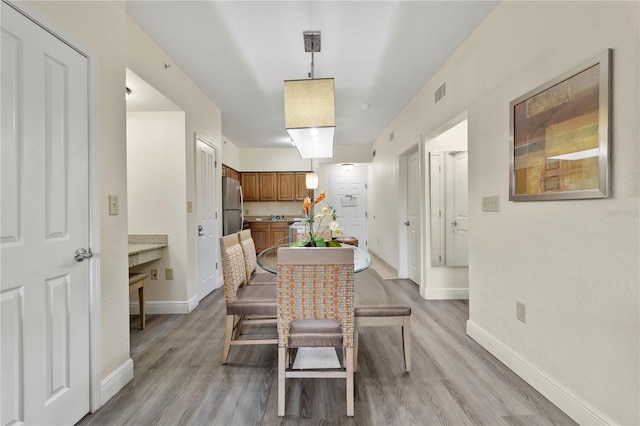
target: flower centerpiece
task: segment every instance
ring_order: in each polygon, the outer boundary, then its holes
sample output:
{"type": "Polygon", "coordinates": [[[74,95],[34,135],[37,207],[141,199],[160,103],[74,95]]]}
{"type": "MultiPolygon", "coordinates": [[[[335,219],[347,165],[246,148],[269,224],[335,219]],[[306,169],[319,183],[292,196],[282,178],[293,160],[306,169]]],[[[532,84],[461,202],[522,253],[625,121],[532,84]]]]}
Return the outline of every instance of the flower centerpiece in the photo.
{"type": "Polygon", "coordinates": [[[320,212],[314,215],[315,206],[322,202],[326,203],[326,192],[323,191],[312,201],[310,197],[306,197],[303,202],[303,212],[304,216],[302,222],[307,225],[307,238],[295,242],[290,246],[294,247],[298,246],[315,247],[341,247],[339,242],[331,240],[326,241],[323,234],[328,230],[338,235],[343,233],[336,220],[337,216],[336,210],[329,206],[323,206],[320,212]]]}

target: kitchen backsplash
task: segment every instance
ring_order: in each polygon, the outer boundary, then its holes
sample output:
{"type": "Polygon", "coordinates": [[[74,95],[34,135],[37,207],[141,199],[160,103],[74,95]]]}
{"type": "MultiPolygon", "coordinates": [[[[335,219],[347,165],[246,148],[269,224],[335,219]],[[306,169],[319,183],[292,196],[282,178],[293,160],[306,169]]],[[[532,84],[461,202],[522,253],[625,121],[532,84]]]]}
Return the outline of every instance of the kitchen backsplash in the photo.
{"type": "Polygon", "coordinates": [[[287,217],[292,216],[298,217],[302,215],[302,201],[288,202],[290,201],[281,201],[277,202],[244,202],[244,216],[260,216],[279,215],[283,215],[287,217]]]}

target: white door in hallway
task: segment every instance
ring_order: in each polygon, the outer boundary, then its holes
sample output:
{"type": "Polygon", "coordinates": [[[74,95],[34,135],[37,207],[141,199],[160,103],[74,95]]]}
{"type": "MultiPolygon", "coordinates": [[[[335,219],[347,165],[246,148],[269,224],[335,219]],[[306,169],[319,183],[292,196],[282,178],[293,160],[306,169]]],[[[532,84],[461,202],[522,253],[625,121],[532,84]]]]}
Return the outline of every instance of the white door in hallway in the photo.
{"type": "Polygon", "coordinates": [[[467,152],[458,152],[452,155],[450,170],[451,174],[447,176],[446,189],[447,214],[446,259],[447,266],[468,266],[468,156],[467,152]]]}
{"type": "Polygon", "coordinates": [[[419,173],[418,150],[407,156],[407,219],[405,223],[407,230],[407,248],[408,270],[408,278],[414,282],[420,285],[420,233],[419,202],[420,198],[419,191],[419,173]]]}
{"type": "Polygon", "coordinates": [[[330,194],[330,203],[335,209],[338,215],[338,222],[343,231],[343,235],[348,236],[352,236],[358,239],[359,247],[367,249],[366,206],[365,176],[330,176],[330,182],[331,191],[330,194]]]}
{"type": "Polygon", "coordinates": [[[2,386],[0,411],[2,424],[74,424],[89,412],[89,263],[95,261],[79,254],[77,261],[74,255],[79,249],[89,252],[89,138],[88,115],[88,61],[85,57],[6,4],[2,2],[1,99],[1,215],[1,367],[2,386]]]}
{"type": "Polygon", "coordinates": [[[216,181],[215,177],[216,161],[216,149],[197,136],[196,190],[197,194],[197,212],[198,216],[197,227],[198,236],[197,253],[198,264],[197,268],[198,278],[198,299],[201,300],[217,287],[217,272],[216,268],[217,256],[216,244],[217,240],[216,201],[216,181]]]}

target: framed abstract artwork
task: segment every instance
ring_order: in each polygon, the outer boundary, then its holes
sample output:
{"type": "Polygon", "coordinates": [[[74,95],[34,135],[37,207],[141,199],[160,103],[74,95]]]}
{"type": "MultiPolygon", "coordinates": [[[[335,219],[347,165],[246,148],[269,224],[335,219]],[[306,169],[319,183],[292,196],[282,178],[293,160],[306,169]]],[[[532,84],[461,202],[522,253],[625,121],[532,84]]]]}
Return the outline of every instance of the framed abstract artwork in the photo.
{"type": "Polygon", "coordinates": [[[510,182],[509,201],[525,201],[604,198],[609,196],[609,153],[611,141],[611,70],[612,50],[608,49],[595,57],[510,102],[510,139],[511,147],[510,182]]]}

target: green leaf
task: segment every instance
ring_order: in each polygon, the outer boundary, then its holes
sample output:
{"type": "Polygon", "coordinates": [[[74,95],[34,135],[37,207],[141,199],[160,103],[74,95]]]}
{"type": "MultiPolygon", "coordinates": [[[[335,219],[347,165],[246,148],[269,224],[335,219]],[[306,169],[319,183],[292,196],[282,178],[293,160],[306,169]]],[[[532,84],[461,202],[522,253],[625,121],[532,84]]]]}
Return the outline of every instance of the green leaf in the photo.
{"type": "Polygon", "coordinates": [[[333,240],[331,241],[329,241],[328,244],[329,247],[341,247],[341,243],[337,241],[333,240]]]}

